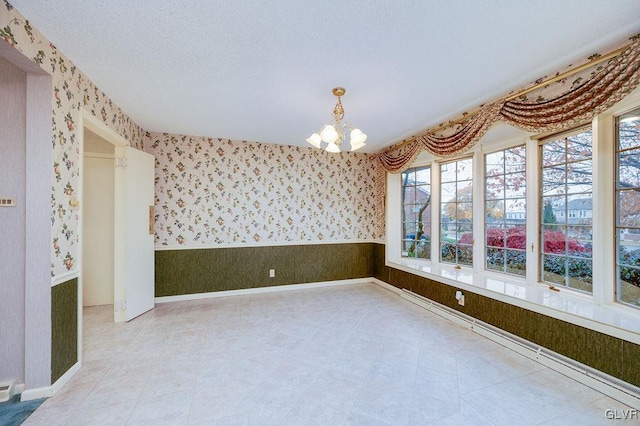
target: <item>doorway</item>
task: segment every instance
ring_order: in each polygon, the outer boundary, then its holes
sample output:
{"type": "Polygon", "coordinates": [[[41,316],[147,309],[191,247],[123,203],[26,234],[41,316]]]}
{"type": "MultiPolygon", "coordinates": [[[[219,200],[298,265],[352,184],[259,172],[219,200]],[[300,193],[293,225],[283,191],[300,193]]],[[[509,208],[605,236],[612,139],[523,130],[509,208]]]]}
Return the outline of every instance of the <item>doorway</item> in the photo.
{"type": "Polygon", "coordinates": [[[115,148],[113,144],[108,142],[85,127],[84,132],[83,174],[82,213],[82,242],[82,306],[113,305],[114,301],[114,214],[115,148]]]}
{"type": "Polygon", "coordinates": [[[80,270],[78,286],[78,347],[79,359],[82,360],[83,335],[83,310],[84,306],[107,305],[115,305],[115,263],[114,258],[116,251],[114,243],[115,226],[114,222],[115,212],[115,148],[129,145],[127,141],[87,111],[81,110],[82,140],[79,154],[80,158],[81,194],[79,210],[80,216],[80,270]]]}
{"type": "Polygon", "coordinates": [[[82,195],[80,225],[80,248],[81,255],[78,305],[79,315],[79,330],[82,330],[82,310],[84,306],[113,305],[114,322],[128,321],[154,307],[154,235],[153,231],[154,177],[155,161],[153,155],[135,149],[120,135],[91,113],[81,110],[82,140],[80,151],[81,163],[80,170],[82,186],[79,191],[82,195]]]}

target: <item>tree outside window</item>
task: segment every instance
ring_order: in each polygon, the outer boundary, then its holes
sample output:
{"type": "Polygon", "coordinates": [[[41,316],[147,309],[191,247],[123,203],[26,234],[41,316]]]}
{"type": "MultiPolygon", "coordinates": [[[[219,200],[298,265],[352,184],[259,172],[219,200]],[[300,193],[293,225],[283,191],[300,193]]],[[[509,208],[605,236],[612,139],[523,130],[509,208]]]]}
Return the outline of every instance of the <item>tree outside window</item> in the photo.
{"type": "Polygon", "coordinates": [[[402,173],[402,187],[401,191],[402,201],[402,256],[429,259],[431,258],[431,168],[427,166],[409,169],[402,173]]]}

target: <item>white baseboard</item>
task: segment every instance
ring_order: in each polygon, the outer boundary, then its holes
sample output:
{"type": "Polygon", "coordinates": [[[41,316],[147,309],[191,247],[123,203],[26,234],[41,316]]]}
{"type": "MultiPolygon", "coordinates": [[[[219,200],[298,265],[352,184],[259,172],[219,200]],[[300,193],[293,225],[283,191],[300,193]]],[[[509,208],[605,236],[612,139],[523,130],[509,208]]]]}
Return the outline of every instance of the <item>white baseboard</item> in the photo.
{"type": "Polygon", "coordinates": [[[162,303],[193,300],[240,295],[256,294],[303,289],[327,287],[343,285],[348,285],[368,283],[372,282],[373,278],[361,278],[357,279],[353,279],[332,281],[274,286],[261,287],[245,289],[211,292],[159,297],[155,297],[155,303],[162,303]]]}
{"type": "Polygon", "coordinates": [[[402,295],[402,290],[385,282],[373,277],[368,279],[368,282],[372,282],[387,290],[392,292],[398,295],[402,295]]]}
{"type": "Polygon", "coordinates": [[[24,390],[21,394],[21,401],[27,401],[42,398],[47,398],[52,396],[56,394],[60,389],[65,384],[69,381],[74,374],[80,370],[81,366],[80,362],[76,362],[71,368],[58,379],[55,383],[50,386],[46,387],[31,389],[24,390]]]}

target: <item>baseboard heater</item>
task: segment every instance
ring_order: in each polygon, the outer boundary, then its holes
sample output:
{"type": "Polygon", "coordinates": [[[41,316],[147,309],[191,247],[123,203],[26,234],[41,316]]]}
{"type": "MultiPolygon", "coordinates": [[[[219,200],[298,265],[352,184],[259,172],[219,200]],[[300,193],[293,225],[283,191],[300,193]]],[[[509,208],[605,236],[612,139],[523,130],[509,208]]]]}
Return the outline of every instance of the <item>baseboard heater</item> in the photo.
{"type": "Polygon", "coordinates": [[[458,311],[407,290],[403,289],[401,293],[401,297],[426,309],[436,314],[452,321],[521,354],[581,383],[636,409],[640,409],[640,388],[609,375],[579,362],[538,345],[458,311]]]}

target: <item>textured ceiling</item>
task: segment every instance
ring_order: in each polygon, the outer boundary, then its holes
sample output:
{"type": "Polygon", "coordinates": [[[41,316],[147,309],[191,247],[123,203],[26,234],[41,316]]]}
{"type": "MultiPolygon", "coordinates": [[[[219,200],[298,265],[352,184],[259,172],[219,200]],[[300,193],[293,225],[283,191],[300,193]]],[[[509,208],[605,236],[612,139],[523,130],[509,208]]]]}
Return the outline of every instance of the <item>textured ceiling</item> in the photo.
{"type": "Polygon", "coordinates": [[[367,153],[376,151],[544,76],[606,49],[640,31],[640,0],[439,0],[353,0],[225,1],[199,0],[180,2],[173,0],[136,1],[124,0],[11,0],[9,1],[145,130],[305,146],[305,138],[329,120],[335,101],[330,88],[341,85],[348,89],[343,99],[346,119],[369,134],[367,153]]]}

